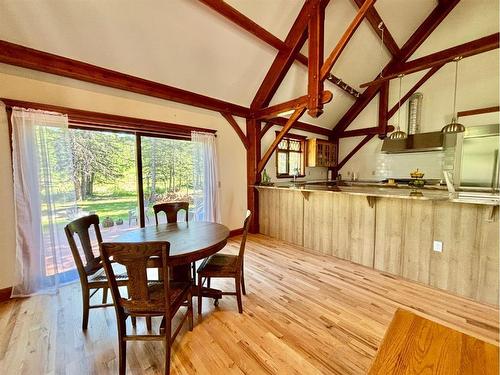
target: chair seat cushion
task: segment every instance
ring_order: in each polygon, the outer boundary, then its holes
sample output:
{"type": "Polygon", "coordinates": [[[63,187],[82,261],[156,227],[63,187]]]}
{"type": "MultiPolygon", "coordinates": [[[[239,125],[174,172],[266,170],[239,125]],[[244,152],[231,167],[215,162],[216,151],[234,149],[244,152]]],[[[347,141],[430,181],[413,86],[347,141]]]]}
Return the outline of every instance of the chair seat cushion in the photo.
{"type": "MultiPolygon", "coordinates": [[[[153,281],[148,284],[149,301],[143,301],[137,300],[131,301],[122,297],[122,304],[124,307],[126,313],[134,315],[139,315],[143,314],[147,315],[156,313],[161,314],[165,311],[165,303],[164,286],[163,281],[153,281]]],[[[187,299],[188,293],[191,287],[191,283],[187,282],[170,282],[170,306],[174,311],[187,299]]]]}
{"type": "Polygon", "coordinates": [[[224,254],[216,254],[206,259],[198,269],[198,273],[203,276],[231,276],[235,274],[238,270],[239,263],[238,260],[238,256],[234,255],[224,254]]]}

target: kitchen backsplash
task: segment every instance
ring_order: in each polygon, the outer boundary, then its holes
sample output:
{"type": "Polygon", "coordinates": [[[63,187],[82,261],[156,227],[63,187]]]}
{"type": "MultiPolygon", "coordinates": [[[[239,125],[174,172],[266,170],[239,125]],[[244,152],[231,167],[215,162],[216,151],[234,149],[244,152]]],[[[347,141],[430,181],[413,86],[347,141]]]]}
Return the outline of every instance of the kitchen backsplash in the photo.
{"type": "Polygon", "coordinates": [[[434,151],[430,152],[423,152],[396,154],[388,154],[380,153],[377,157],[376,179],[380,180],[391,177],[392,178],[410,178],[410,172],[418,168],[420,170],[425,173],[424,179],[443,179],[443,168],[448,169],[450,162],[450,154],[447,158],[444,151],[434,151]]]}

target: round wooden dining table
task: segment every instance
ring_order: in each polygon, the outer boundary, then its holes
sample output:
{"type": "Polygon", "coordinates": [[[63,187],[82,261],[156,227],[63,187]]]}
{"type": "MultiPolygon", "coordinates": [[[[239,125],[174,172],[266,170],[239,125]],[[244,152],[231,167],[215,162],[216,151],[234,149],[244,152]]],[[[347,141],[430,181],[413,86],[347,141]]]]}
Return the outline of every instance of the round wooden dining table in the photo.
{"type": "MultiPolygon", "coordinates": [[[[222,249],[226,244],[230,233],[228,228],[221,224],[209,222],[178,222],[176,223],[160,224],[157,226],[149,226],[127,231],[112,240],[113,242],[132,243],[155,241],[166,241],[170,243],[170,253],[169,262],[172,266],[172,279],[178,281],[189,281],[191,278],[190,267],[191,263],[206,258],[222,249]]],[[[202,296],[217,299],[221,298],[221,291],[213,288],[202,288],[202,296]]],[[[162,265],[156,264],[153,259],[150,265],[154,268],[162,265]]],[[[193,294],[198,294],[196,287],[193,287],[193,294]]]]}

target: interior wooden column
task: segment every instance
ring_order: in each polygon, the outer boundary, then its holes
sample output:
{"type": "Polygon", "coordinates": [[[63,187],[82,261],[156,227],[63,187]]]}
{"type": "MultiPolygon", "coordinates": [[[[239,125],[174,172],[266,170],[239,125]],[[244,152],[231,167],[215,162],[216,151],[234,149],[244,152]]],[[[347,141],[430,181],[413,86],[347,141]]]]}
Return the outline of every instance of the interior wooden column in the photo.
{"type": "Polygon", "coordinates": [[[309,56],[308,73],[308,104],[307,106],[309,115],[313,117],[319,117],[323,112],[322,95],[324,88],[323,80],[320,73],[323,64],[324,54],[324,21],[325,9],[321,5],[319,0],[314,0],[310,13],[308,32],[309,37],[308,52],[309,56]]]}
{"type": "Polygon", "coordinates": [[[259,208],[258,191],[253,186],[261,182],[261,175],[258,171],[258,165],[261,155],[261,142],[260,137],[261,121],[252,119],[247,119],[246,124],[246,133],[248,141],[247,158],[247,208],[253,212],[249,229],[250,233],[259,233],[259,208]]]}

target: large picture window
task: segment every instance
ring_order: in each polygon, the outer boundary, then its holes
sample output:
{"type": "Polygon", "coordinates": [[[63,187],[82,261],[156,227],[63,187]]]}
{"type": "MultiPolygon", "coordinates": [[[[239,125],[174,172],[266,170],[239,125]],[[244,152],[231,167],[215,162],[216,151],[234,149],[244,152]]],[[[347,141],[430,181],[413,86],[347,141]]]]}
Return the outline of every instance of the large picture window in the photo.
{"type": "Polygon", "coordinates": [[[276,170],[278,178],[284,178],[296,176],[301,177],[305,177],[305,157],[306,137],[290,134],[281,140],[281,141],[278,145],[276,152],[276,170]]]}

